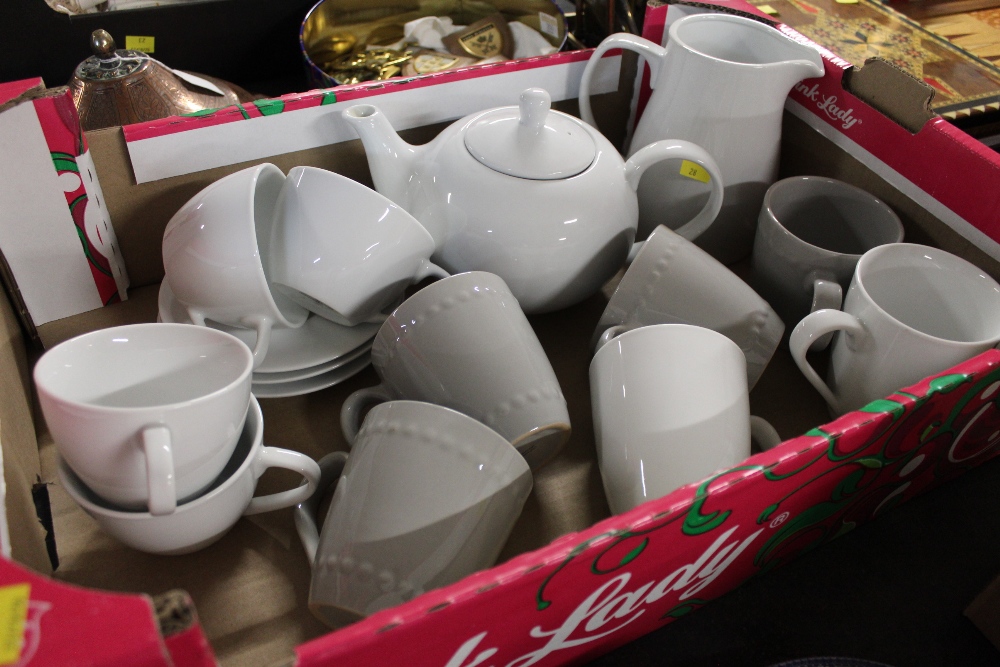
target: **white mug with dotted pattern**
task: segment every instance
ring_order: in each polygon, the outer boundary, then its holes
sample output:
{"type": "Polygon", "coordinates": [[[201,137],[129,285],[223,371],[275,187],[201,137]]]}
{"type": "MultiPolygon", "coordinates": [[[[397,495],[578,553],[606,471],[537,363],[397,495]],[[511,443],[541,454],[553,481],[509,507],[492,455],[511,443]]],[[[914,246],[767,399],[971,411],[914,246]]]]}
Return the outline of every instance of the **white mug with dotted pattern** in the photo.
{"type": "Polygon", "coordinates": [[[363,409],[374,403],[397,399],[425,401],[448,407],[481,421],[511,442],[534,469],[551,460],[569,437],[570,423],[565,399],[549,360],[516,299],[500,276],[484,272],[469,272],[438,280],[409,297],[384,322],[372,344],[372,364],[382,380],[380,385],[355,392],[345,401],[342,411],[342,425],[349,441],[357,431],[363,409]]]}
{"type": "Polygon", "coordinates": [[[320,460],[322,473],[317,493],[295,510],[296,526],[313,568],[309,598],[310,610],[325,623],[338,627],[409,600],[426,591],[452,583],[495,564],[532,488],[532,475],[526,462],[505,438],[470,417],[444,407],[416,401],[392,401],[372,407],[355,437],[350,438],[352,449],[349,456],[339,451],[320,460]],[[336,485],[322,531],[317,528],[317,508],[324,493],[332,484],[336,485]]]}

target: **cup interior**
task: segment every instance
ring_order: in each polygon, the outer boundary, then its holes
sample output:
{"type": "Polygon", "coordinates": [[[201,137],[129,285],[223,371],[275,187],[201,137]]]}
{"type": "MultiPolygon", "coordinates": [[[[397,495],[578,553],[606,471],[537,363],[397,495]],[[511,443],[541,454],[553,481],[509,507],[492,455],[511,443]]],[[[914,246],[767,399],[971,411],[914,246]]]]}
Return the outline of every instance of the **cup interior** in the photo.
{"type": "Polygon", "coordinates": [[[822,249],[842,254],[859,255],[876,246],[901,241],[902,226],[897,217],[888,206],[862,189],[837,181],[812,177],[786,179],[775,185],[769,193],[767,205],[772,215],[787,231],[804,242],[822,249]]]}
{"type": "MultiPolygon", "coordinates": [[[[228,486],[228,482],[242,473],[243,469],[251,463],[253,449],[262,442],[263,422],[261,410],[255,398],[251,397],[251,404],[244,427],[233,453],[223,469],[212,483],[197,497],[178,505],[174,514],[180,514],[195,510],[223,491],[221,487],[228,486]]],[[[86,510],[107,516],[116,516],[137,519],[143,518],[156,519],[152,514],[142,510],[129,511],[106,500],[91,490],[75,473],[61,457],[59,461],[61,478],[69,495],[86,510]]]]}
{"type": "Polygon", "coordinates": [[[962,259],[938,249],[910,244],[894,244],[877,248],[866,255],[859,264],[856,279],[874,302],[888,314],[905,325],[929,336],[956,342],[981,342],[1000,338],[1000,286],[983,271],[962,259]]]}
{"type": "Polygon", "coordinates": [[[112,409],[145,408],[174,405],[198,400],[248,380],[252,369],[253,359],[248,347],[230,334],[192,325],[159,323],[135,325],[99,330],[67,341],[53,348],[40,359],[34,372],[38,386],[60,400],[96,407],[112,409]]]}

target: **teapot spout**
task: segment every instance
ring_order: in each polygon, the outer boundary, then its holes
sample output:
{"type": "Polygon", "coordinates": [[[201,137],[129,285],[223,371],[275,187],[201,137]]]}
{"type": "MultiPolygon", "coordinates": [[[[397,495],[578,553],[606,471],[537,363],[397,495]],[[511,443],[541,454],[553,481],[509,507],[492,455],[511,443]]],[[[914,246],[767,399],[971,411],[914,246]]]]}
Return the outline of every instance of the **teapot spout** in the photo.
{"type": "Polygon", "coordinates": [[[355,130],[359,136],[365,149],[375,189],[405,210],[409,208],[407,190],[418,149],[402,140],[381,111],[373,105],[363,104],[349,107],[341,115],[355,130]]]}

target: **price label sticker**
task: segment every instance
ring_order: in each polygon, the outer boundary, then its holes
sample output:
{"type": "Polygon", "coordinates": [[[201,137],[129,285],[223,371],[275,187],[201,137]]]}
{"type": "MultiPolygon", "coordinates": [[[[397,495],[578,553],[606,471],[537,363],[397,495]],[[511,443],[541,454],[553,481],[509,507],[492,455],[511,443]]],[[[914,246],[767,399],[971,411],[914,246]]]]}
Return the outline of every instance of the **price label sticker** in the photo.
{"type": "Polygon", "coordinates": [[[559,35],[559,27],[558,20],[553,16],[543,12],[539,12],[540,31],[554,38],[558,39],[559,35]]]}
{"type": "Polygon", "coordinates": [[[837,5],[838,4],[858,4],[860,0],[836,0],[837,5]]]}
{"type": "Polygon", "coordinates": [[[710,174],[702,167],[696,163],[683,159],[679,173],[683,176],[705,183],[709,183],[711,179],[710,174]]]}
{"type": "Polygon", "coordinates": [[[155,37],[151,36],[137,36],[127,35],[125,39],[125,48],[129,50],[134,50],[146,53],[154,53],[155,47],[155,37]]]}
{"type": "Polygon", "coordinates": [[[0,665],[11,665],[18,662],[22,649],[30,595],[30,584],[24,583],[0,587],[0,665]]]}
{"type": "Polygon", "coordinates": [[[779,14],[778,10],[771,6],[766,4],[764,5],[759,5],[757,8],[761,11],[771,16],[775,16],[779,14]]]}

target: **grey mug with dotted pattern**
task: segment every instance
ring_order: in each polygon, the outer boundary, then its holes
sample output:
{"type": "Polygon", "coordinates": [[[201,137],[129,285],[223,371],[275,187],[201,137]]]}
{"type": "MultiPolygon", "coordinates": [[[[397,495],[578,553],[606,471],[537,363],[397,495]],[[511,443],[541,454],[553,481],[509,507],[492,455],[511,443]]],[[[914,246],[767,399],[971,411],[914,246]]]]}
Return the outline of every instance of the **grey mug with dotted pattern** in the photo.
{"type": "Polygon", "coordinates": [[[528,465],[509,442],[487,426],[454,410],[418,401],[392,401],[372,407],[354,438],[350,454],[332,453],[319,462],[322,473],[317,493],[295,511],[296,526],[313,567],[308,607],[320,619],[337,628],[381,610],[406,602],[426,591],[451,584],[475,572],[491,567],[496,561],[523,508],[534,482],[528,465]],[[323,493],[335,482],[332,500],[321,531],[317,528],[316,512],[323,493]]]}
{"type": "Polygon", "coordinates": [[[512,443],[534,470],[553,458],[570,436],[570,421],[565,399],[547,356],[515,297],[501,277],[485,272],[468,272],[438,280],[409,297],[385,320],[372,344],[372,364],[382,381],[380,385],[356,391],[344,403],[340,419],[348,440],[358,429],[362,412],[371,404],[398,399],[425,401],[453,409],[483,422],[512,443]]]}

